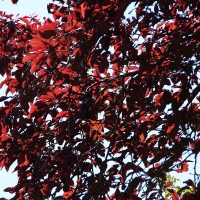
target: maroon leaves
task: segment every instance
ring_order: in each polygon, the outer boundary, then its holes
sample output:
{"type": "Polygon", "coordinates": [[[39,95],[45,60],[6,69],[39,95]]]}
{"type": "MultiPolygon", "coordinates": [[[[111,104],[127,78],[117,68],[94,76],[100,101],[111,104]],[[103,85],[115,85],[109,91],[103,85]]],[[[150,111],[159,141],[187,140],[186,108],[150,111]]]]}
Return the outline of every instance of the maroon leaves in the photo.
{"type": "Polygon", "coordinates": [[[83,19],[85,19],[85,14],[88,4],[89,3],[85,2],[81,4],[80,7],[81,14],[83,19]]]}
{"type": "Polygon", "coordinates": [[[163,186],[166,188],[168,188],[172,186],[173,184],[173,182],[172,181],[167,183],[163,186]]]}
{"type": "Polygon", "coordinates": [[[29,16],[25,16],[20,18],[19,19],[25,23],[26,23],[26,25],[30,26],[30,21],[27,19],[31,18],[29,16]]]}
{"type": "Polygon", "coordinates": [[[0,123],[1,133],[0,137],[2,142],[3,141],[10,139],[8,138],[12,138],[7,134],[8,128],[8,127],[2,123],[0,123]]]}
{"type": "Polygon", "coordinates": [[[22,62],[24,63],[32,61],[35,57],[37,57],[38,54],[34,53],[29,53],[31,54],[28,54],[24,57],[23,58],[22,62]]]}
{"type": "Polygon", "coordinates": [[[176,170],[178,173],[187,172],[188,170],[188,168],[189,164],[187,163],[182,163],[180,167],[180,169],[176,170]]]}
{"type": "Polygon", "coordinates": [[[185,183],[189,186],[195,187],[193,186],[195,186],[194,182],[190,179],[187,179],[189,180],[182,182],[185,183]]]}
{"type": "Polygon", "coordinates": [[[15,4],[19,1],[17,0],[11,0],[12,3],[15,4]]]}
{"type": "Polygon", "coordinates": [[[193,153],[195,153],[197,155],[200,151],[200,139],[199,138],[195,141],[193,141],[195,142],[190,145],[193,147],[193,153]]]}
{"type": "Polygon", "coordinates": [[[58,24],[58,22],[53,22],[49,19],[47,20],[46,20],[45,24],[39,28],[39,32],[42,38],[48,39],[52,37],[53,36],[55,36],[56,32],[56,27],[58,24]]]}
{"type": "Polygon", "coordinates": [[[40,53],[32,60],[31,67],[31,73],[33,73],[38,70],[43,61],[46,59],[46,54],[42,53],[40,53]]]}
{"type": "MultiPolygon", "coordinates": [[[[167,4],[163,1],[159,1],[155,4],[150,1],[141,1],[136,4],[136,15],[127,19],[123,17],[125,9],[132,1],[128,0],[124,1],[86,1],[66,1],[64,5],[48,4],[48,11],[53,14],[55,21],[48,19],[41,23],[26,16],[14,20],[11,15],[0,12],[0,25],[2,31],[0,35],[0,73],[5,77],[0,86],[6,86],[6,93],[1,98],[0,118],[1,122],[0,127],[0,165],[8,170],[12,163],[17,159],[18,184],[14,187],[5,190],[14,193],[16,199],[28,197],[30,199],[46,199],[51,197],[55,199],[117,199],[161,199],[163,189],[168,188],[172,198],[178,200],[180,195],[175,190],[171,189],[173,182],[165,183],[166,172],[173,171],[180,173],[188,172],[190,160],[180,159],[184,153],[197,155],[199,152],[199,125],[200,117],[198,96],[200,91],[198,74],[199,46],[199,19],[198,15],[199,6],[197,2],[178,2],[167,4]],[[56,197],[60,190],[64,190],[62,197],[56,197]],[[140,35],[144,40],[140,41],[140,35]],[[181,10],[185,12],[180,14],[181,10]]],[[[186,181],[187,187],[195,187],[195,181],[186,181]]],[[[191,196],[185,193],[181,198],[185,199],[191,196]]]]}
{"type": "Polygon", "coordinates": [[[57,114],[55,119],[58,119],[62,117],[66,117],[68,120],[69,116],[69,111],[65,111],[61,112],[57,114]]]}
{"type": "Polygon", "coordinates": [[[19,154],[18,159],[18,166],[21,167],[29,165],[30,161],[28,160],[30,159],[28,154],[23,152],[19,154]]]}
{"type": "Polygon", "coordinates": [[[33,52],[40,50],[40,51],[44,51],[46,48],[45,44],[45,40],[43,40],[43,38],[38,34],[29,42],[30,48],[30,50],[33,52]]]}
{"type": "Polygon", "coordinates": [[[172,198],[174,200],[179,200],[179,197],[176,191],[172,189],[169,189],[170,194],[171,192],[172,198]]]}

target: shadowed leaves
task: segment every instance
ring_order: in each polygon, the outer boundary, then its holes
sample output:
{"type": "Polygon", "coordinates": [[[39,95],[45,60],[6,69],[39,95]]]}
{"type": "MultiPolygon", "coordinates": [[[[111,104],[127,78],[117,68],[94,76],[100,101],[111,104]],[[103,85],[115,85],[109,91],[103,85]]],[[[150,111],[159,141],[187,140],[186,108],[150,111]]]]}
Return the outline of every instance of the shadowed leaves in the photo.
{"type": "MultiPolygon", "coordinates": [[[[51,3],[46,7],[55,20],[46,19],[41,23],[26,16],[14,19],[12,15],[0,12],[0,73],[4,76],[0,86],[6,88],[5,95],[1,96],[0,118],[1,122],[0,127],[0,165],[8,170],[17,159],[18,182],[15,187],[5,189],[15,195],[14,199],[46,199],[51,197],[55,199],[121,199],[161,199],[163,189],[167,188],[173,199],[185,199],[192,196],[187,194],[181,195],[171,188],[172,182],[166,182],[165,173],[173,171],[183,173],[188,171],[190,160],[183,160],[182,155],[195,155],[195,160],[199,151],[199,123],[200,119],[199,98],[199,44],[199,2],[183,1],[171,1],[167,3],[163,1],[140,1],[135,3],[130,0],[121,1],[113,0],[98,1],[94,0],[83,1],[57,1],[64,4],[58,5],[51,3]],[[123,15],[129,4],[134,5],[135,15],[126,20],[123,15]],[[60,190],[64,190],[62,196],[56,197],[60,190]]],[[[186,182],[188,187],[197,187],[196,180],[192,183],[186,182]]],[[[194,194],[199,195],[198,188],[194,194]]]]}

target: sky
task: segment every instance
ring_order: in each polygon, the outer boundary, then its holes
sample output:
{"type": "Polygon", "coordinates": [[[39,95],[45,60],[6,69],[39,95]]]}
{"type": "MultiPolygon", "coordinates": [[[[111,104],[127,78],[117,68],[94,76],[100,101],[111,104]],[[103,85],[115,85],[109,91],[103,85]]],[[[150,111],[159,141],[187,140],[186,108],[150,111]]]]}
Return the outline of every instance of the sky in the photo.
{"type": "Polygon", "coordinates": [[[11,3],[11,0],[0,0],[0,10],[2,11],[6,11],[7,14],[19,14],[20,16],[31,15],[34,13],[38,14],[39,18],[40,17],[48,16],[47,8],[47,4],[50,3],[52,3],[52,0],[19,0],[17,4],[15,4],[15,5],[11,3]]]}
{"type": "MultiPolygon", "coordinates": [[[[48,14],[47,9],[47,4],[53,2],[50,0],[21,0],[16,4],[18,5],[13,5],[10,0],[0,0],[0,11],[4,11],[8,14],[15,14],[15,15],[19,14],[21,17],[26,15],[27,16],[35,14],[33,13],[37,14],[40,19],[41,19],[45,16],[46,17],[50,17],[52,16],[48,14]]],[[[17,163],[15,162],[11,167],[8,173],[4,169],[0,170],[0,198],[4,197],[8,199],[13,197],[13,195],[3,191],[6,187],[15,186],[17,183],[17,173],[12,173],[17,163]]],[[[180,183],[181,186],[182,181],[191,178],[192,180],[193,176],[188,173],[176,174],[178,173],[174,173],[171,175],[173,175],[181,180],[180,183]]],[[[192,174],[193,169],[191,164],[190,170],[189,170],[192,174]]],[[[1,88],[0,92],[0,96],[4,94],[1,88]]]]}

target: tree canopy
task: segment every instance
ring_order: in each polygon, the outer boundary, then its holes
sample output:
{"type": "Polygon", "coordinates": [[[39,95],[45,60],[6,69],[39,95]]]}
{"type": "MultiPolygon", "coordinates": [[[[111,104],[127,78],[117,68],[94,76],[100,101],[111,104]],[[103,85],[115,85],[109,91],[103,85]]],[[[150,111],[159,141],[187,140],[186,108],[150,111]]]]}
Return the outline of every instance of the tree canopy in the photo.
{"type": "MultiPolygon", "coordinates": [[[[42,200],[52,197],[53,199],[114,200],[130,199],[134,200],[147,199],[164,199],[164,190],[169,187],[169,192],[173,200],[195,198],[200,200],[200,192],[199,175],[196,170],[197,156],[200,150],[200,120],[199,97],[200,87],[199,83],[200,55],[200,1],[188,0],[144,0],[140,1],[132,0],[59,0],[47,5],[48,12],[52,14],[54,20],[46,19],[42,22],[37,20],[34,16],[15,17],[2,11],[0,13],[0,73],[3,78],[0,87],[6,87],[5,95],[0,97],[2,104],[0,108],[0,166],[8,170],[13,163],[17,161],[16,171],[18,175],[18,183],[13,187],[4,190],[14,194],[13,200],[18,199],[42,200]],[[173,171],[180,173],[187,172],[189,164],[194,166],[194,179],[185,182],[192,192],[182,194],[170,187],[173,181],[167,182],[166,173],[173,171]],[[132,8],[132,17],[125,18],[124,13],[130,4],[132,8]],[[63,191],[63,196],[58,196],[59,191],[63,191]],[[190,158],[193,154],[194,163],[190,158]]],[[[16,4],[19,0],[12,0],[16,4]]]]}

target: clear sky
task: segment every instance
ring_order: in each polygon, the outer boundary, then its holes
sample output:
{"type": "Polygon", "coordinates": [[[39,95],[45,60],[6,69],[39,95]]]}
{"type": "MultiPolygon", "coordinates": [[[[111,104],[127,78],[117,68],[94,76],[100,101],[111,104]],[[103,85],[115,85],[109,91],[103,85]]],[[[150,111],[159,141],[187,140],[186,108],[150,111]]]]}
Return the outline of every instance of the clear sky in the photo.
{"type": "Polygon", "coordinates": [[[52,0],[19,0],[17,4],[15,4],[15,5],[11,3],[11,0],[0,0],[0,10],[2,11],[6,11],[6,13],[11,14],[19,14],[20,16],[31,15],[34,13],[38,14],[39,17],[43,17],[48,15],[47,9],[47,5],[48,3],[52,3],[52,0]]]}
{"type": "MultiPolygon", "coordinates": [[[[52,16],[48,14],[47,9],[47,4],[52,2],[52,0],[21,0],[16,4],[18,5],[13,5],[10,0],[0,0],[0,11],[4,11],[8,14],[15,14],[15,15],[19,14],[20,16],[31,15],[35,12],[41,19],[45,16],[46,18],[52,16]]],[[[13,197],[13,195],[3,191],[4,188],[16,185],[17,181],[17,173],[12,173],[13,170],[17,163],[14,163],[8,173],[4,170],[5,169],[0,170],[0,197],[9,198],[13,197]]],[[[186,180],[190,178],[192,179],[194,177],[188,174],[190,173],[185,173],[181,174],[173,173],[173,175],[181,180],[181,181],[186,180]]],[[[0,92],[0,96],[3,95],[3,91],[1,89],[0,92]]],[[[190,171],[192,174],[192,166],[191,164],[190,171]]]]}

